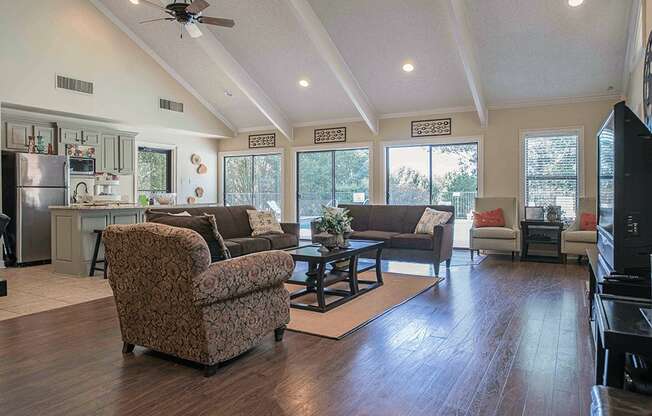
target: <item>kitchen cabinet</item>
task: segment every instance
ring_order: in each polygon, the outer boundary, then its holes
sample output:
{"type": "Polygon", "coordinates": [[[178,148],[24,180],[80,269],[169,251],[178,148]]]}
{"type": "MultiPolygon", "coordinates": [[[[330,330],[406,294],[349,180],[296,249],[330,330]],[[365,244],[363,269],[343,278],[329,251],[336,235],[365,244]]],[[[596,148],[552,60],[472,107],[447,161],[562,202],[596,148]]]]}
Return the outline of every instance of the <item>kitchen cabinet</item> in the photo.
{"type": "MultiPolygon", "coordinates": [[[[55,138],[55,127],[36,125],[34,127],[34,135],[37,139],[40,135],[43,139],[45,149],[46,152],[49,144],[55,147],[56,143],[55,138]]],[[[35,143],[38,144],[38,139],[35,143]]]]}
{"type": "Polygon", "coordinates": [[[28,146],[28,137],[32,135],[33,125],[28,123],[14,122],[8,122],[6,124],[5,145],[7,149],[23,151],[26,151],[28,146]]]}
{"type": "Polygon", "coordinates": [[[96,151],[96,172],[105,172],[114,174],[118,174],[118,136],[114,134],[102,134],[100,138],[100,144],[96,151]]]}
{"type": "Polygon", "coordinates": [[[28,141],[30,136],[35,137],[35,144],[39,144],[36,139],[39,135],[42,136],[44,144],[44,148],[47,152],[48,144],[55,145],[55,128],[51,126],[35,124],[28,121],[7,121],[6,124],[4,143],[4,148],[12,150],[22,151],[24,152],[28,150],[28,141]]]}
{"type": "Polygon", "coordinates": [[[78,144],[76,145],[82,144],[82,130],[74,128],[66,128],[62,127],[60,130],[60,142],[63,144],[78,144]]]}
{"type": "Polygon", "coordinates": [[[119,163],[118,170],[119,174],[125,175],[129,174],[133,174],[134,170],[135,161],[134,154],[135,139],[131,136],[119,136],[119,163]]]}
{"type": "Polygon", "coordinates": [[[98,146],[100,143],[100,136],[101,138],[100,132],[91,130],[83,130],[82,133],[82,144],[86,146],[98,146]]]}

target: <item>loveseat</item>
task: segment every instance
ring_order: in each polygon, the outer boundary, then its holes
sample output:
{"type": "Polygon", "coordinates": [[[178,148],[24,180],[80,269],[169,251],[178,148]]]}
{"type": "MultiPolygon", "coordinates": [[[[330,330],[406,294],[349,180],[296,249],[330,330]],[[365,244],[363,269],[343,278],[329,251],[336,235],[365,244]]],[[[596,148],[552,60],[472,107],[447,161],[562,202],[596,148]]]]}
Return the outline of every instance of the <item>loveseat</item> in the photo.
{"type": "Polygon", "coordinates": [[[440,263],[446,261],[446,267],[450,266],[452,255],[455,214],[453,206],[433,205],[420,205],[416,206],[402,205],[356,205],[340,204],[339,207],[347,209],[352,217],[352,239],[382,241],[386,242],[382,255],[383,259],[390,260],[408,261],[433,264],[435,273],[439,275],[440,263]],[[446,223],[435,227],[433,235],[425,234],[415,234],[416,226],[427,207],[440,211],[447,211],[453,214],[446,223]]]}
{"type": "Polygon", "coordinates": [[[129,353],[138,345],[203,365],[206,376],[213,375],[220,363],[240,355],[260,342],[274,330],[277,342],[281,340],[285,326],[289,321],[289,294],[284,285],[295,267],[290,255],[281,251],[274,251],[252,254],[211,264],[210,255],[206,242],[199,234],[192,230],[153,223],[130,225],[109,225],[103,235],[109,267],[108,277],[115,298],[123,341],[123,353],[129,353]]]}
{"type": "MultiPolygon", "coordinates": [[[[271,234],[255,237],[251,237],[252,231],[249,221],[247,210],[255,210],[254,206],[243,205],[239,206],[215,206],[184,208],[167,208],[163,206],[151,209],[146,212],[146,220],[154,214],[159,213],[169,213],[178,214],[185,211],[194,216],[202,216],[206,214],[214,215],[218,231],[221,235],[232,257],[237,257],[248,254],[270,250],[280,250],[297,246],[299,241],[299,225],[295,223],[281,223],[284,234],[271,234]]],[[[209,249],[215,261],[216,242],[209,242],[209,249]]]]}

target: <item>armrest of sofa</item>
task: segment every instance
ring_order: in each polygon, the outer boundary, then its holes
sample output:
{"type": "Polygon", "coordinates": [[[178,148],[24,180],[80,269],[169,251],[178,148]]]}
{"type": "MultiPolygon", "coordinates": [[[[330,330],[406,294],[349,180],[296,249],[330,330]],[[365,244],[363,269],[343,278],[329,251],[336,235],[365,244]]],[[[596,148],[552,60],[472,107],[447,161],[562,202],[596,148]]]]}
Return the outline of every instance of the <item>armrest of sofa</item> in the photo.
{"type": "Polygon", "coordinates": [[[280,223],[281,227],[284,232],[285,233],[295,235],[298,237],[300,233],[300,225],[297,223],[280,223]]]}
{"type": "Polygon", "coordinates": [[[289,254],[282,251],[268,251],[248,255],[211,264],[208,269],[193,281],[194,304],[205,306],[218,302],[243,296],[247,294],[283,283],[290,277],[294,269],[294,263],[292,258],[289,254]]]}
{"type": "Polygon", "coordinates": [[[441,261],[450,259],[452,257],[453,247],[454,225],[453,223],[448,223],[439,225],[434,228],[433,239],[433,250],[435,254],[435,258],[441,261]]]}

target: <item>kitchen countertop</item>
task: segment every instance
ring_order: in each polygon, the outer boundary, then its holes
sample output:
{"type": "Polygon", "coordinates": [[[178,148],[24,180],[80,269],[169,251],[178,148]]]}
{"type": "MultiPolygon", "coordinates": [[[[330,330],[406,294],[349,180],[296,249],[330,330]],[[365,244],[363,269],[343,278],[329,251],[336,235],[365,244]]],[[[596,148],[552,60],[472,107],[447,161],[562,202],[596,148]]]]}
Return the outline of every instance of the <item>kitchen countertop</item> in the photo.
{"type": "Polygon", "coordinates": [[[215,204],[200,204],[186,205],[188,204],[180,205],[162,205],[142,206],[134,204],[115,204],[103,205],[81,204],[72,204],[67,206],[49,206],[49,210],[130,210],[137,209],[144,210],[151,209],[160,210],[180,208],[192,208],[203,207],[218,206],[215,204]]]}

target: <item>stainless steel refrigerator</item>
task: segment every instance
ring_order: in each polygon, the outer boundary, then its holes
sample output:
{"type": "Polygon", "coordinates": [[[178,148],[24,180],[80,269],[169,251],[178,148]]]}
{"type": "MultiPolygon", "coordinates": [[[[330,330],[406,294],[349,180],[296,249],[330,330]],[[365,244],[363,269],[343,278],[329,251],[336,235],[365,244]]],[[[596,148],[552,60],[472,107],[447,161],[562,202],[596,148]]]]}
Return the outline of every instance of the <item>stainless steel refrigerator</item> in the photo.
{"type": "Polygon", "coordinates": [[[51,231],[49,205],[68,205],[69,162],[66,156],[6,152],[2,152],[2,170],[3,212],[12,218],[8,228],[7,255],[4,261],[9,265],[21,265],[51,261],[51,231]]]}

